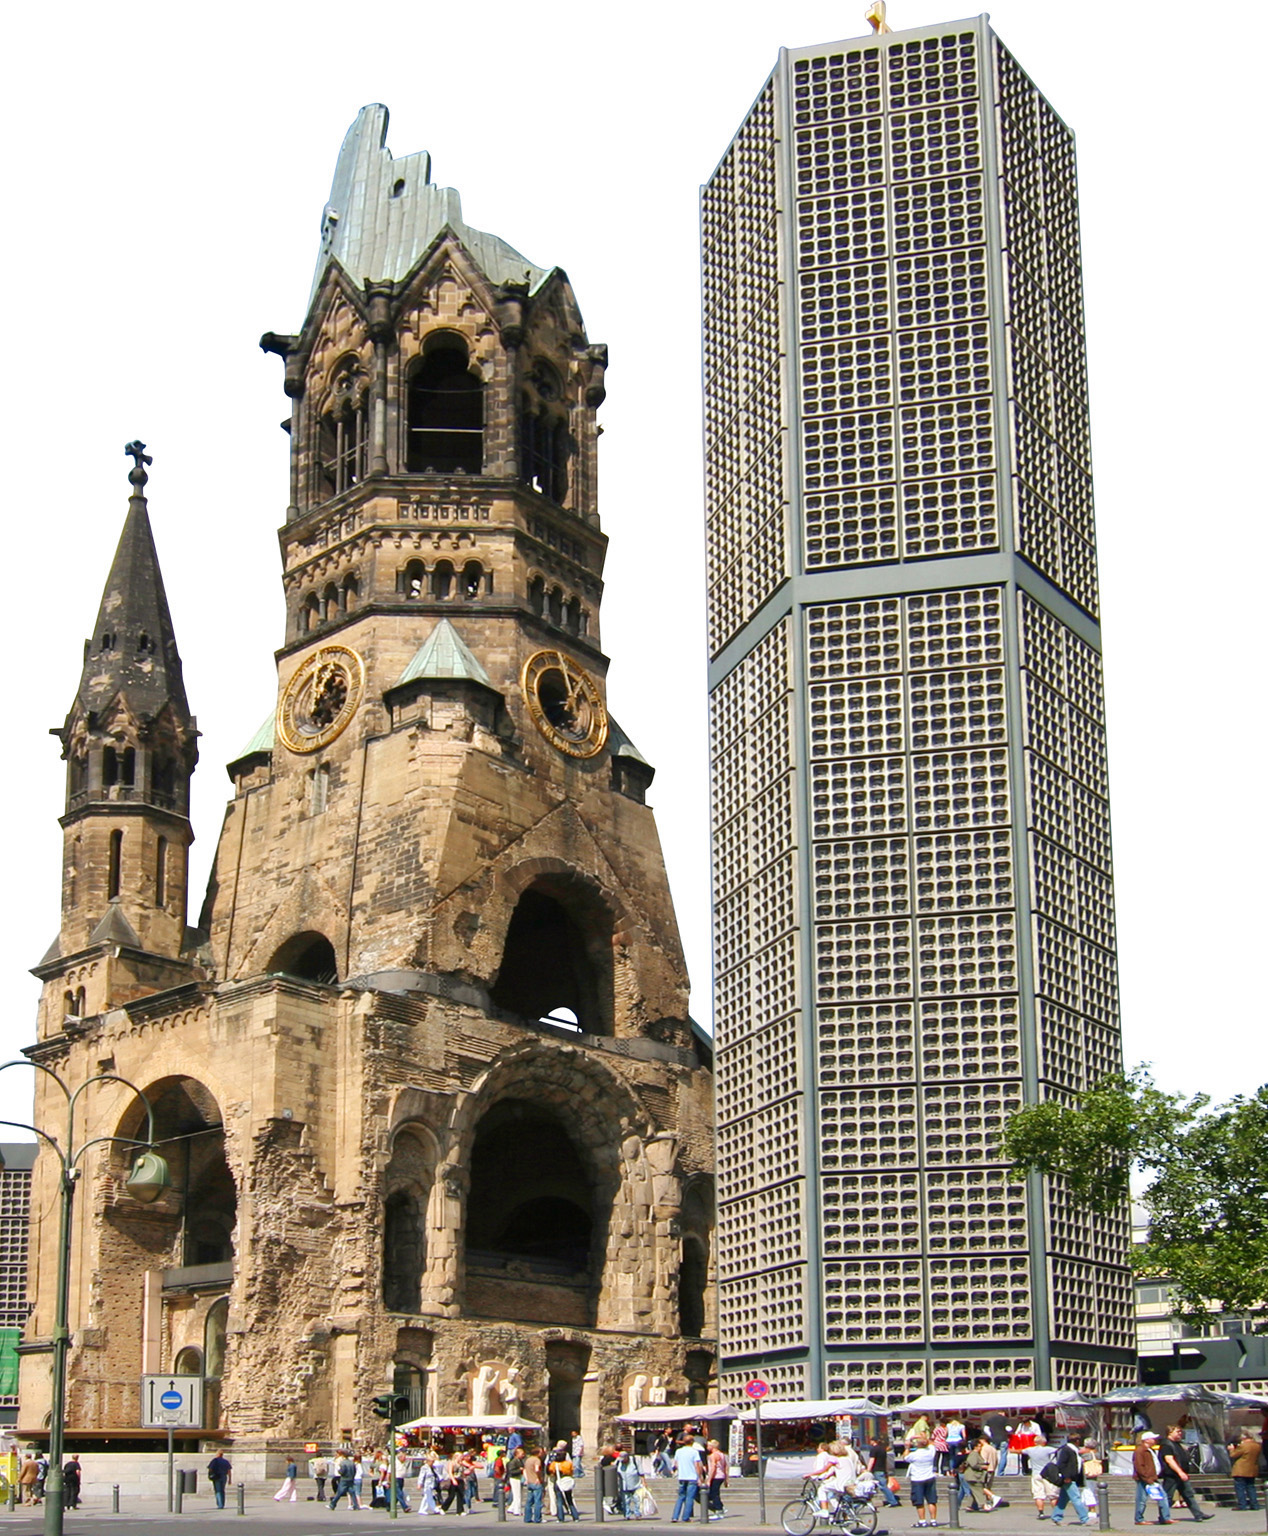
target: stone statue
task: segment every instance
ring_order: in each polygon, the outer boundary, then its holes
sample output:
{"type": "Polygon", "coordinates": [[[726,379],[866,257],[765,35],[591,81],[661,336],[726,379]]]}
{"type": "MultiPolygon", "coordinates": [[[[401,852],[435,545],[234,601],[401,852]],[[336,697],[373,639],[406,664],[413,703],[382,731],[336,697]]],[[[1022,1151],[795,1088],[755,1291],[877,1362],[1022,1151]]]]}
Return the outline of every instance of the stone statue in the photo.
{"type": "Polygon", "coordinates": [[[498,1385],[504,1415],[518,1415],[521,1393],[521,1385],[519,1379],[519,1368],[510,1366],[498,1385]]]}
{"type": "Polygon", "coordinates": [[[627,1388],[628,1398],[627,1412],[634,1413],[644,1406],[644,1389],[647,1384],[647,1375],[638,1373],[632,1380],[627,1388]]]}
{"type": "Polygon", "coordinates": [[[497,1366],[480,1365],[476,1374],[472,1379],[472,1403],[471,1410],[472,1416],[477,1418],[487,1416],[490,1411],[490,1393],[497,1380],[498,1374],[497,1366]]]}

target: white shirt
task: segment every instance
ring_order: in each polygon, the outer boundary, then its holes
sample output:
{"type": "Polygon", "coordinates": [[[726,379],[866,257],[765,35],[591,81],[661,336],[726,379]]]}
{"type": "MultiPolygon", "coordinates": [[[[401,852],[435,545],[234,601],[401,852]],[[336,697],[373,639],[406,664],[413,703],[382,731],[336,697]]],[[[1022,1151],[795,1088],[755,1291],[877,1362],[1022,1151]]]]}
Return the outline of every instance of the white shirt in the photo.
{"type": "Polygon", "coordinates": [[[673,1457],[677,1478],[681,1481],[699,1481],[701,1474],[700,1466],[701,1460],[698,1448],[693,1443],[678,1448],[673,1457]]]}
{"type": "Polygon", "coordinates": [[[930,1446],[912,1448],[908,1453],[908,1475],[911,1482],[923,1481],[934,1478],[937,1453],[931,1444],[930,1446]]]}

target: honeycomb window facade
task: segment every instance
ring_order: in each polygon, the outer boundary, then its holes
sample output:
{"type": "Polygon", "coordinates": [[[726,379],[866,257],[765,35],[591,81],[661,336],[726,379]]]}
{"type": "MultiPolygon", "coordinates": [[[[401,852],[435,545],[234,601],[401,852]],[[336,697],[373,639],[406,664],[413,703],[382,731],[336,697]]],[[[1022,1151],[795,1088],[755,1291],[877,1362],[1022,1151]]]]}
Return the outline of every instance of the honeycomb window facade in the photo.
{"type": "Polygon", "coordinates": [[[1077,1091],[1121,1066],[1106,752],[1073,136],[982,19],[784,52],[702,195],[706,481],[714,860],[721,1382],[733,1389],[760,1368],[783,1396],[862,1395],[893,1403],[926,1391],[1113,1387],[1135,1379],[1125,1211],[1088,1219],[1058,1186],[1012,1181],[999,1151],[1003,1123],[1024,1104],[1077,1091]]]}

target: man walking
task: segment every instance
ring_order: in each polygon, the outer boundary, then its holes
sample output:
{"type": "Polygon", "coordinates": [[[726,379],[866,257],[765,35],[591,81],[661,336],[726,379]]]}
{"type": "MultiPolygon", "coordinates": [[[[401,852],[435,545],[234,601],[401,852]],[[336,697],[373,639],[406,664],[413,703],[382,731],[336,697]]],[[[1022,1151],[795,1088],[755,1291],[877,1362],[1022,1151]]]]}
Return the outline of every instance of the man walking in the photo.
{"type": "Polygon", "coordinates": [[[1051,1518],[1052,1525],[1061,1525],[1067,1505],[1072,1504],[1082,1526],[1090,1524],[1090,1517],[1082,1496],[1083,1466],[1081,1453],[1082,1435],[1073,1433],[1058,1450],[1045,1474],[1050,1482],[1054,1480],[1059,1491],[1051,1518]]]}
{"type": "Polygon", "coordinates": [[[214,1492],[216,1507],[221,1509],[225,1508],[225,1490],[231,1476],[231,1464],[221,1451],[217,1453],[208,1464],[208,1476],[214,1492]]]}
{"type": "Polygon", "coordinates": [[[685,1437],[674,1454],[673,1459],[679,1490],[671,1522],[692,1520],[700,1484],[706,1473],[698,1447],[690,1437],[685,1437]]]}
{"type": "Polygon", "coordinates": [[[1133,1455],[1133,1473],[1136,1485],[1135,1525],[1145,1524],[1145,1511],[1151,1487],[1157,1490],[1159,1510],[1158,1524],[1171,1524],[1170,1504],[1166,1491],[1161,1482],[1161,1461],[1157,1449],[1159,1437],[1154,1431],[1144,1431],[1140,1436],[1133,1455]]]}
{"type": "Polygon", "coordinates": [[[1162,1444],[1162,1483],[1173,1509],[1180,1500],[1187,1506],[1194,1520],[1204,1520],[1211,1517],[1199,1510],[1191,1489],[1190,1475],[1192,1468],[1190,1447],[1183,1441],[1183,1428],[1179,1423],[1167,1427],[1165,1440],[1162,1444]]]}
{"type": "Polygon", "coordinates": [[[524,1506],[523,1517],[524,1523],[541,1523],[544,1488],[542,1459],[536,1448],[532,1446],[523,1460],[523,1494],[524,1506]]]}
{"type": "Polygon", "coordinates": [[[349,1452],[345,1451],[341,1454],[336,1463],[337,1481],[333,1497],[328,1501],[329,1508],[334,1509],[342,1497],[346,1494],[349,1500],[349,1507],[354,1510],[359,1510],[361,1506],[356,1491],[356,1476],[357,1466],[349,1452]]]}

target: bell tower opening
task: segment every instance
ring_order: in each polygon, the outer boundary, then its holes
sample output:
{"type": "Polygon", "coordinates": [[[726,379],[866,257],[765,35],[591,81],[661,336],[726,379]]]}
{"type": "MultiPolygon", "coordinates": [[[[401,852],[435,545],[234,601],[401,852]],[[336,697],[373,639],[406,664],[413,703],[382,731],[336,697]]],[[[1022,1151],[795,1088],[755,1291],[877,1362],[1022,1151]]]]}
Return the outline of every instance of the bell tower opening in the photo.
{"type": "Polygon", "coordinates": [[[597,894],[577,881],[543,881],[534,884],[520,896],[508,929],[502,960],[490,997],[496,1005],[529,1018],[555,1022],[572,1022],[584,1034],[611,1035],[613,1027],[612,919],[597,894]]]}
{"type": "Polygon", "coordinates": [[[299,979],[330,985],[338,981],[338,965],[333,945],[322,934],[305,932],[293,936],[277,949],[265,969],[268,974],[284,974],[299,979]]]}
{"type": "Polygon", "coordinates": [[[450,473],[481,474],[483,467],[484,400],[482,380],[470,370],[469,352],[463,338],[452,332],[440,331],[427,336],[422,361],[414,367],[408,384],[407,472],[412,473],[450,473]]]}

